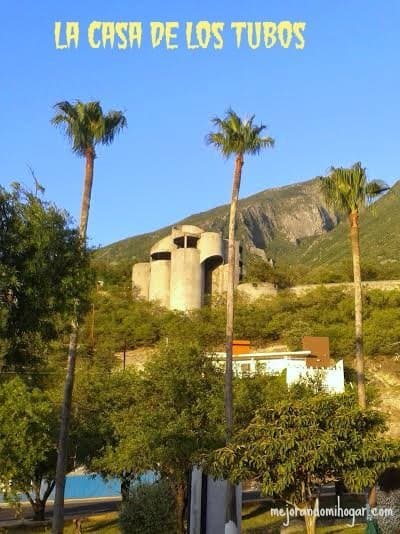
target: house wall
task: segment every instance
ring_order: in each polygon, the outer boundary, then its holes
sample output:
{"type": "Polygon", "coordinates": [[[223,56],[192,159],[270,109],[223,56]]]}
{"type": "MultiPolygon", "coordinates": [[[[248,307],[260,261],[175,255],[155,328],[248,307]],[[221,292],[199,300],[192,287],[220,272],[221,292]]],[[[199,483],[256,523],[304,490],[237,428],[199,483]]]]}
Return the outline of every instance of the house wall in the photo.
{"type": "Polygon", "coordinates": [[[324,387],[328,391],[332,393],[344,393],[344,373],[343,362],[341,359],[335,366],[328,368],[318,368],[306,367],[302,368],[293,366],[288,366],[287,371],[287,384],[291,385],[298,382],[302,379],[311,381],[321,379],[324,387]]]}
{"type": "MultiPolygon", "coordinates": [[[[236,375],[241,377],[247,374],[251,375],[257,372],[262,372],[274,374],[279,374],[286,370],[286,383],[290,386],[302,380],[311,380],[321,379],[326,390],[333,393],[340,393],[344,392],[344,372],[343,361],[341,360],[332,366],[327,368],[315,368],[307,366],[307,354],[300,356],[303,351],[299,351],[297,357],[294,352],[287,356],[278,357],[265,354],[265,357],[261,357],[260,353],[254,353],[254,358],[249,354],[244,355],[244,357],[236,357],[233,362],[233,370],[236,375]]],[[[225,363],[225,353],[217,353],[216,357],[218,366],[223,367],[225,363]]]]}

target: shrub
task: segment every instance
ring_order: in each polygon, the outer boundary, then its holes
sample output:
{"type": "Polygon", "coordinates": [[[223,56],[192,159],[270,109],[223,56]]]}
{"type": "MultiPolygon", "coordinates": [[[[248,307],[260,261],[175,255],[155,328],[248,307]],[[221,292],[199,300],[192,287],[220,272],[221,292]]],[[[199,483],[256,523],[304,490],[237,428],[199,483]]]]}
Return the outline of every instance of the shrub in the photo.
{"type": "Polygon", "coordinates": [[[131,490],[129,500],[122,504],[119,519],[122,534],[172,534],[176,532],[176,526],[174,498],[169,486],[166,482],[160,481],[152,484],[141,484],[135,487],[131,490]]]}

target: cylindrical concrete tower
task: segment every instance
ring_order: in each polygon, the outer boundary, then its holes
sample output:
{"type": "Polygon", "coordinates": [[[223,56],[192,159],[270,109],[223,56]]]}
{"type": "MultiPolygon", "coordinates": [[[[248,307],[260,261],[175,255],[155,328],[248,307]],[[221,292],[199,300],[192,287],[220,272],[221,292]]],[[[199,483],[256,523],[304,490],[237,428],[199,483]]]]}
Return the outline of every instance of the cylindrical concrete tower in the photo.
{"type": "MultiPolygon", "coordinates": [[[[167,308],[186,311],[202,307],[205,296],[210,297],[226,292],[227,280],[227,243],[218,232],[205,232],[199,227],[184,224],[173,227],[170,234],[154,244],[150,252],[151,259],[150,264],[137,264],[133,267],[132,280],[134,286],[138,287],[142,297],[158,301],[167,308]]],[[[236,242],[236,248],[235,285],[239,283],[241,266],[240,242],[236,242]]]]}
{"type": "Polygon", "coordinates": [[[150,269],[150,263],[137,263],[133,265],[132,272],[132,285],[133,289],[136,288],[139,290],[139,296],[148,300],[149,296],[150,269]]]}
{"type": "Polygon", "coordinates": [[[206,295],[210,297],[213,295],[218,294],[220,285],[218,273],[218,268],[223,262],[223,242],[221,234],[216,232],[204,232],[201,236],[198,247],[200,250],[200,260],[202,264],[202,273],[203,279],[202,284],[203,302],[206,295]]]}
{"type": "Polygon", "coordinates": [[[171,263],[169,251],[164,253],[155,253],[151,255],[150,271],[149,300],[159,301],[162,306],[170,307],[170,277],[171,263]]]}
{"type": "Polygon", "coordinates": [[[200,263],[200,252],[197,248],[191,247],[183,247],[172,251],[171,256],[171,272],[170,295],[170,308],[185,311],[193,309],[200,308],[202,303],[202,267],[200,263]]]}
{"type": "Polygon", "coordinates": [[[221,257],[221,261],[223,258],[223,240],[220,233],[214,232],[203,232],[201,235],[198,246],[200,250],[200,262],[202,262],[206,259],[216,256],[221,257]]]}

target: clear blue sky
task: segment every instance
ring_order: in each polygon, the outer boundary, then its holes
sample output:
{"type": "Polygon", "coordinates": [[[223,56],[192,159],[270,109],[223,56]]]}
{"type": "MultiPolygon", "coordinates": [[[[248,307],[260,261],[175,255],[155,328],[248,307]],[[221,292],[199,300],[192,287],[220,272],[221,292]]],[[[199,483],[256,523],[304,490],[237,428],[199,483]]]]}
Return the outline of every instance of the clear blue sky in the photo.
{"type": "Polygon", "coordinates": [[[361,159],[371,175],[393,183],[399,176],[400,73],[399,0],[229,0],[173,0],[167,1],[137,0],[36,0],[6,0],[1,7],[0,49],[1,53],[0,87],[1,127],[0,182],[4,186],[16,180],[28,185],[32,182],[26,164],[30,164],[46,190],[46,197],[66,209],[77,219],[79,212],[84,162],[71,153],[68,143],[50,124],[53,103],[62,100],[100,100],[105,109],[124,109],[130,126],[111,147],[99,148],[88,231],[92,245],[105,244],[172,223],[194,212],[206,210],[229,200],[233,162],[225,161],[203,142],[213,116],[222,114],[230,106],[243,115],[253,113],[269,126],[269,132],[276,140],[276,148],[246,161],[241,197],[270,187],[288,184],[324,173],[332,165],[347,165],[361,159]],[[180,29],[178,50],[153,49],[149,44],[147,24],[153,20],[181,22],[204,20],[225,22],[225,47],[221,50],[187,50],[180,29]],[[252,50],[245,46],[237,49],[230,33],[230,21],[306,21],[305,50],[275,48],[252,50]],[[142,21],[144,25],[143,48],[126,50],[92,49],[87,45],[86,28],[91,20],[142,21]],[[56,50],[53,37],[54,21],[80,21],[81,39],[78,49],[56,50]]]}

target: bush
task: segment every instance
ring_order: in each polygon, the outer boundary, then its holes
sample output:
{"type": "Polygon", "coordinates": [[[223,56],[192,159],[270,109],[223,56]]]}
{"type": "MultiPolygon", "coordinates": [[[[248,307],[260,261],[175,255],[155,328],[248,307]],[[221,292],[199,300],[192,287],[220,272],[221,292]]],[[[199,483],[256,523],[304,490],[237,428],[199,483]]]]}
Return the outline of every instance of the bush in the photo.
{"type": "Polygon", "coordinates": [[[122,504],[119,520],[122,534],[172,534],[176,532],[176,525],[174,497],[168,484],[162,481],[151,484],[142,484],[135,487],[131,490],[129,500],[122,504]]]}
{"type": "Polygon", "coordinates": [[[249,282],[255,284],[259,282],[268,282],[281,289],[287,288],[293,285],[293,280],[291,280],[290,272],[285,272],[284,270],[276,268],[261,258],[255,255],[249,255],[247,262],[246,269],[244,278],[244,282],[249,282]]]}

